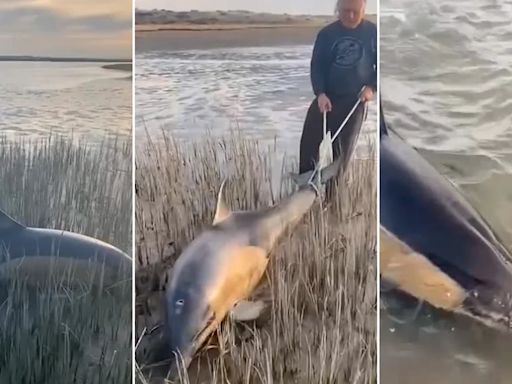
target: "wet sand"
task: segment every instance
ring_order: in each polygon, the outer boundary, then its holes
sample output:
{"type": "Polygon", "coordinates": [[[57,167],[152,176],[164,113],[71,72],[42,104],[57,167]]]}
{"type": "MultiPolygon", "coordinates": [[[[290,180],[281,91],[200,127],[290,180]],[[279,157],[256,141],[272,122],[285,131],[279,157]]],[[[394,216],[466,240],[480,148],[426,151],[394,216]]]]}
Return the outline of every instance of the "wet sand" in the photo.
{"type": "MultiPolygon", "coordinates": [[[[199,49],[242,47],[265,47],[293,45],[312,45],[319,30],[327,24],[313,23],[300,25],[292,24],[286,25],[264,24],[224,24],[204,25],[182,24],[168,24],[164,25],[154,24],[142,24],[136,26],[136,49],[139,54],[151,51],[164,51],[199,49]]],[[[370,15],[368,19],[375,22],[377,17],[370,15]]]]}
{"type": "Polygon", "coordinates": [[[307,23],[281,24],[269,24],[261,23],[245,24],[241,23],[221,24],[210,24],[212,25],[183,23],[177,24],[145,24],[136,26],[136,32],[148,32],[171,31],[212,31],[243,30],[270,29],[277,29],[292,28],[296,29],[301,28],[310,28],[321,27],[327,23],[312,22],[307,23]]]}
{"type": "Polygon", "coordinates": [[[320,30],[320,26],[312,27],[295,27],[250,29],[224,30],[219,29],[215,30],[170,30],[147,32],[136,32],[136,48],[138,53],[163,50],[167,51],[180,50],[243,47],[259,47],[313,44],[316,33],[320,30]]]}

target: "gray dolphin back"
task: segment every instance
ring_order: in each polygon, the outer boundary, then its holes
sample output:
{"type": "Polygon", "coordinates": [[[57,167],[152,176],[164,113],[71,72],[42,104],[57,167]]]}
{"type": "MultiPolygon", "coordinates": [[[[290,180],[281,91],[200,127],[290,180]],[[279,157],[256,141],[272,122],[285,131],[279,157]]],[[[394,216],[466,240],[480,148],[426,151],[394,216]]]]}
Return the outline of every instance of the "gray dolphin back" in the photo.
{"type": "Polygon", "coordinates": [[[489,311],[510,316],[512,305],[507,303],[500,306],[492,303],[512,297],[512,256],[485,220],[467,201],[454,185],[438,172],[411,147],[386,127],[381,131],[380,144],[380,224],[417,252],[428,258],[432,263],[462,286],[471,295],[466,304],[474,312],[479,312],[480,316],[489,311]]]}
{"type": "Polygon", "coordinates": [[[44,275],[50,267],[50,262],[68,266],[72,264],[84,266],[91,265],[105,267],[114,275],[125,276],[130,276],[132,263],[130,257],[116,247],[96,239],[70,232],[52,229],[34,228],[27,227],[17,222],[6,214],[0,211],[0,268],[6,269],[9,275],[12,271],[12,267],[19,269],[20,265],[32,274],[44,275]]]}

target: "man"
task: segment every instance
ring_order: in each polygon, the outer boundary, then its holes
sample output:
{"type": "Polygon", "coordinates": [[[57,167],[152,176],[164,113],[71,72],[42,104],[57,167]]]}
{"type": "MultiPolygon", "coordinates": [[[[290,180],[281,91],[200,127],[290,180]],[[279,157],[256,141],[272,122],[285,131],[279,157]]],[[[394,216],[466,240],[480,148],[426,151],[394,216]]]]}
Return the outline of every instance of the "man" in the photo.
{"type": "Polygon", "coordinates": [[[373,98],[377,87],[377,29],[375,24],[364,19],[366,0],[338,0],[336,8],[339,19],[325,27],[318,33],[314,47],[311,63],[311,80],[314,93],[316,97],[307,112],[300,144],[300,174],[304,173],[313,169],[318,156],[319,145],[323,138],[323,113],[327,111],[327,128],[333,136],[356,103],[359,97],[362,101],[332,145],[335,159],[343,155],[343,164],[347,164],[351,157],[364,119],[365,104],[373,98]]]}

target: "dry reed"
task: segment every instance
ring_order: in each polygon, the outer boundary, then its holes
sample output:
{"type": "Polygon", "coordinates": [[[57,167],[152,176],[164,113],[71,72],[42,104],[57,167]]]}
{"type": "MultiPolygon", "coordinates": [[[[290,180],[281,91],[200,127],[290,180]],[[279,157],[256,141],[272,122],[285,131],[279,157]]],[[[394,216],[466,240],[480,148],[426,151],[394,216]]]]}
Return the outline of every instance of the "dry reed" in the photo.
{"type": "MultiPolygon", "coordinates": [[[[296,229],[280,240],[272,254],[267,276],[257,294],[268,299],[271,309],[265,318],[250,324],[240,325],[225,321],[215,343],[203,349],[179,382],[188,383],[376,383],[376,205],[375,162],[371,160],[356,160],[339,183],[338,194],[333,204],[325,211],[316,206],[296,229]]],[[[137,325],[137,381],[141,383],[163,383],[166,369],[148,367],[147,355],[162,341],[158,329],[151,334],[151,329],[161,323],[158,290],[161,273],[172,266],[181,251],[213,218],[217,191],[223,178],[228,176],[227,199],[233,209],[254,209],[266,206],[293,192],[292,184],[280,176],[294,165],[285,161],[277,173],[277,184],[275,154],[236,134],[226,139],[208,137],[198,142],[185,144],[177,142],[164,133],[163,139],[140,146],[136,159],[136,225],[137,247],[136,253],[137,325]]]]}
{"type": "MultiPolygon", "coordinates": [[[[132,354],[131,343],[131,282],[127,282],[116,294],[106,292],[98,297],[89,286],[71,290],[62,281],[57,285],[35,288],[30,286],[21,278],[9,276],[8,280],[0,280],[0,383],[42,383],[63,384],[76,383],[99,384],[124,384],[131,381],[132,354]]],[[[91,147],[62,138],[52,137],[47,140],[27,141],[0,139],[0,208],[21,222],[30,226],[67,229],[102,239],[131,254],[132,158],[130,144],[107,140],[98,147],[91,147]]]]}

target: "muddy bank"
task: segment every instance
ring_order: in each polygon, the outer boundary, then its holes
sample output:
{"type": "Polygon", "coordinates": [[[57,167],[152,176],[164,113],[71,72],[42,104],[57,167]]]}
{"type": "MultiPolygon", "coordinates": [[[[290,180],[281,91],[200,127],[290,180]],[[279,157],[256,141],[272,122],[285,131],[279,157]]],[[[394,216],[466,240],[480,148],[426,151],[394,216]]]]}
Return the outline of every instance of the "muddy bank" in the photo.
{"type": "MultiPolygon", "coordinates": [[[[236,47],[282,46],[297,45],[312,45],[319,30],[330,21],[322,23],[314,23],[297,25],[247,24],[218,24],[204,25],[182,24],[149,24],[137,25],[136,37],[136,51],[141,53],[152,51],[163,51],[236,47]]],[[[375,22],[376,18],[370,15],[368,19],[375,22]]]]}

